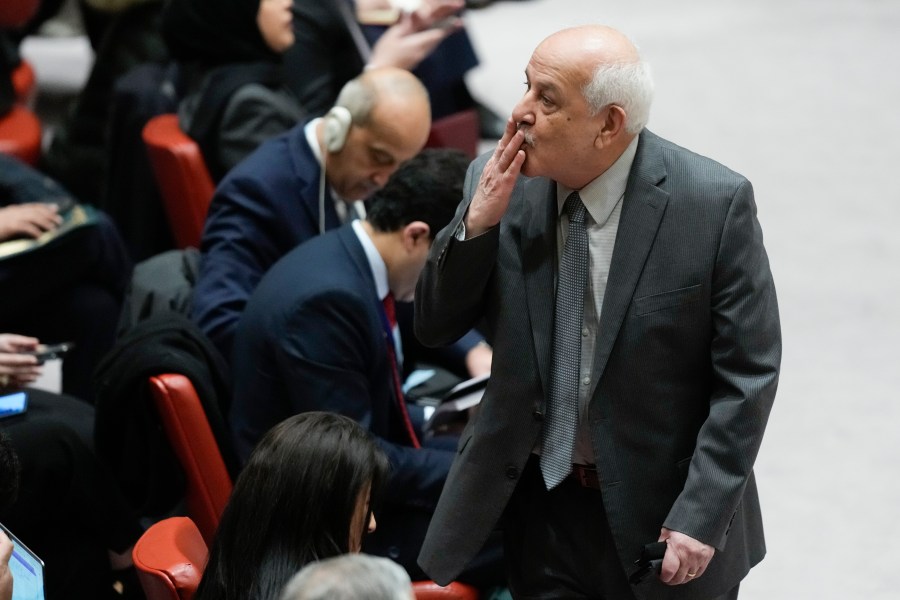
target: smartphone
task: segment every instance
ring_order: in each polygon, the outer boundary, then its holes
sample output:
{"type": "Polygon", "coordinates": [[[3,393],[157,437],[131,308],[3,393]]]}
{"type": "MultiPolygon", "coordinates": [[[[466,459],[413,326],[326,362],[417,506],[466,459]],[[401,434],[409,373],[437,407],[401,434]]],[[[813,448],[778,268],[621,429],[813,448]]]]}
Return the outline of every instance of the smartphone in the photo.
{"type": "Polygon", "coordinates": [[[0,418],[10,417],[24,413],[27,408],[27,394],[24,390],[7,394],[0,395],[0,418]]]}
{"type": "Polygon", "coordinates": [[[431,25],[431,29],[447,29],[451,30],[459,28],[461,25],[461,23],[458,16],[452,15],[451,16],[441,19],[437,21],[431,25]]]}
{"type": "Polygon", "coordinates": [[[0,527],[7,534],[13,545],[13,553],[9,560],[9,569],[14,581],[12,600],[44,600],[44,562],[4,526],[0,523],[0,527]]]}
{"type": "Polygon", "coordinates": [[[39,363],[43,363],[45,361],[61,358],[74,347],[74,343],[70,342],[50,345],[39,345],[36,350],[30,351],[26,351],[25,354],[30,354],[36,357],[39,363]]]}

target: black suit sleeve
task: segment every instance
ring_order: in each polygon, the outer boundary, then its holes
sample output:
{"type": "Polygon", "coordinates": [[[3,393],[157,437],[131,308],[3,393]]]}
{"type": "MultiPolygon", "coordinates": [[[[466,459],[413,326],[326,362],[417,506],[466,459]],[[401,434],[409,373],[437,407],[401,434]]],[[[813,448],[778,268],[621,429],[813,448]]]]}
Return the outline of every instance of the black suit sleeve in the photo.
{"type": "Polygon", "coordinates": [[[464,187],[464,196],[451,223],[437,234],[426,263],[418,282],[415,297],[415,317],[414,324],[416,337],[426,346],[437,347],[455,342],[479,324],[484,314],[485,295],[492,278],[499,249],[500,227],[495,227],[479,236],[465,241],[457,241],[454,234],[464,219],[484,166],[490,155],[485,153],[469,166],[464,187]]]}
{"type": "Polygon", "coordinates": [[[399,419],[381,330],[373,328],[368,304],[370,300],[344,290],[335,290],[307,300],[295,309],[280,343],[277,356],[278,371],[287,383],[291,412],[296,413],[314,410],[326,410],[340,413],[355,419],[372,432],[389,457],[392,473],[386,499],[390,503],[434,509],[453,459],[454,452],[424,448],[418,449],[396,442],[403,435],[398,428],[399,419]]]}

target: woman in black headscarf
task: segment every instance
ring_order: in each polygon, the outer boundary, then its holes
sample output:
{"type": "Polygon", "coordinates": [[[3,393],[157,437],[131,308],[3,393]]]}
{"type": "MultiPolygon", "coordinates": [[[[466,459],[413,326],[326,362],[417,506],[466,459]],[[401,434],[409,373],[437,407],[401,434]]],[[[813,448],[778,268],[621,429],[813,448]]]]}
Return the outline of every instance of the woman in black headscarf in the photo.
{"type": "Polygon", "coordinates": [[[294,41],[291,17],[291,0],[170,0],[163,14],[163,34],[173,56],[182,66],[187,92],[179,107],[179,122],[183,130],[198,142],[214,180],[219,181],[226,172],[267,139],[287,130],[303,118],[304,112],[298,100],[283,85],[279,57],[294,41]]]}

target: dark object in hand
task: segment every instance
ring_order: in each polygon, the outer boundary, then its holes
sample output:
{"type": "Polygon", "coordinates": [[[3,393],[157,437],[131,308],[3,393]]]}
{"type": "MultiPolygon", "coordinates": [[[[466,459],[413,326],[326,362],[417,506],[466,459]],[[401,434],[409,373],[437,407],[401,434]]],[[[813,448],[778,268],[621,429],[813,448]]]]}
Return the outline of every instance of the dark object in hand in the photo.
{"type": "Polygon", "coordinates": [[[646,544],[642,550],[641,557],[634,562],[639,568],[630,576],[629,581],[632,584],[637,584],[643,582],[648,575],[653,574],[659,575],[667,546],[665,541],[646,544]]]}
{"type": "Polygon", "coordinates": [[[24,352],[26,354],[30,354],[36,357],[39,363],[42,364],[46,361],[61,358],[76,345],[72,342],[67,342],[53,345],[40,345],[36,350],[24,352]]]}

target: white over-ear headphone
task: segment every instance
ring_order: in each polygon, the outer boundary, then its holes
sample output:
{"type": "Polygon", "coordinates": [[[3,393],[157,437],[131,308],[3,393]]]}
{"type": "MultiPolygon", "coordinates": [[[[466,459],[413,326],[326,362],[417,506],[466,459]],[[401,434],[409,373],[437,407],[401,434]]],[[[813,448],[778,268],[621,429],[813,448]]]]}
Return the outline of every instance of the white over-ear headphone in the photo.
{"type": "Polygon", "coordinates": [[[344,147],[352,122],[352,117],[348,109],[342,106],[333,106],[324,117],[324,125],[323,138],[326,149],[330,152],[334,153],[338,152],[344,147]]]}
{"type": "MultiPolygon", "coordinates": [[[[323,118],[323,140],[326,150],[331,153],[340,152],[346,142],[352,122],[351,112],[343,106],[333,106],[323,118]]],[[[325,193],[327,157],[322,157],[322,171],[320,175],[319,196],[319,230],[320,234],[325,232],[325,193]]]]}

